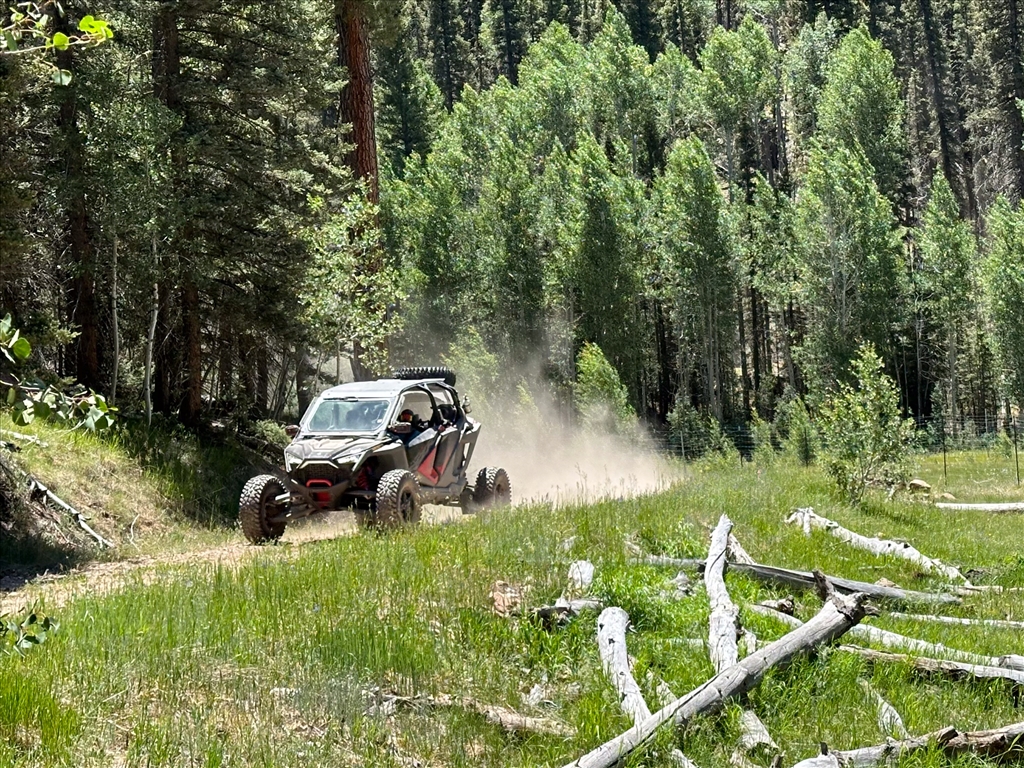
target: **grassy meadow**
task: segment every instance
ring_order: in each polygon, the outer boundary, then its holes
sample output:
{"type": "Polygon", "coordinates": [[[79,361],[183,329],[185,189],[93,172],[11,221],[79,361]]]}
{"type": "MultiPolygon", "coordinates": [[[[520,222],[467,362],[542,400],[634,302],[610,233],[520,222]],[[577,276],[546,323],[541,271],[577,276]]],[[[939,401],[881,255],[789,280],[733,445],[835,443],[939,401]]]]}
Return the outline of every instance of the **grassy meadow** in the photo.
{"type": "MultiPolygon", "coordinates": [[[[821,471],[780,460],[765,465],[706,462],[690,465],[678,485],[660,494],[579,506],[525,506],[386,536],[364,532],[327,541],[267,547],[233,565],[160,566],[156,576],[131,575],[124,589],[80,598],[47,612],[61,624],[58,633],[23,656],[0,657],[0,766],[406,766],[560,766],[629,726],[600,667],[595,640],[596,613],[584,613],[565,626],[548,630],[530,618],[495,616],[488,595],[495,580],[524,586],[530,606],[551,603],[563,591],[570,562],[585,558],[597,565],[592,594],[627,611],[636,630],[627,638],[637,677],[653,708],[657,707],[648,669],[682,695],[713,674],[705,651],[676,641],[706,636],[708,608],[704,589],[674,600],[667,582],[676,572],[629,562],[625,539],[649,553],[702,557],[720,513],[732,517],[737,537],[757,561],[873,581],[883,577],[909,588],[931,590],[942,585],[905,562],[878,559],[817,532],[809,539],[783,519],[795,506],[808,506],[860,533],[908,540],[928,555],[972,571],[973,583],[1024,586],[1020,516],[940,511],[907,497],[886,504],[880,494],[858,510],[835,501],[821,471]],[[463,708],[377,707],[382,693],[462,695],[563,722],[575,732],[570,738],[511,735],[463,708]]],[[[883,741],[872,702],[857,682],[865,677],[900,713],[912,734],[950,725],[970,730],[1021,721],[1017,692],[1009,683],[925,680],[901,665],[870,668],[858,659],[827,651],[769,674],[749,700],[785,753],[784,766],[816,753],[820,741],[844,749],[883,741]]],[[[949,480],[943,480],[942,455],[921,457],[918,476],[966,501],[1022,498],[1006,456],[981,452],[947,456],[949,480]]],[[[737,704],[678,733],[666,731],[627,765],[668,766],[667,750],[677,745],[702,768],[727,765],[738,733],[737,704]]],[[[868,621],[898,632],[989,655],[1024,652],[1020,631],[904,622],[883,615],[868,621]]],[[[948,615],[1024,619],[1024,593],[975,596],[945,611],[948,615]]],[[[738,605],[788,594],[732,573],[726,581],[738,605]]],[[[741,609],[743,623],[765,641],[784,635],[783,625],[741,609]]],[[[968,756],[955,762],[933,753],[905,758],[899,765],[923,767],[988,765],[968,756]]],[[[806,619],[820,607],[816,596],[798,596],[798,615],[806,619]]],[[[154,498],[169,496],[168,488],[147,469],[137,483],[153,483],[154,498]]]]}

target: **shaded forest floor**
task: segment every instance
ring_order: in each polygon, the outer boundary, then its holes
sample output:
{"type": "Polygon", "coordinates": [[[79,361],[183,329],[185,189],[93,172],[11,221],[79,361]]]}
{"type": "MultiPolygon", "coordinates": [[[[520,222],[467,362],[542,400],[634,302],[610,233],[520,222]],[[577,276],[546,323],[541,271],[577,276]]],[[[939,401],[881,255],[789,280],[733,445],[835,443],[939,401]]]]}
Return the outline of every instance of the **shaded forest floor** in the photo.
{"type": "MultiPolygon", "coordinates": [[[[783,520],[795,506],[808,506],[860,533],[910,541],[922,552],[969,571],[974,584],[1024,587],[1019,516],[941,511],[919,500],[874,498],[857,510],[835,501],[820,470],[777,461],[767,465],[702,462],[690,466],[687,479],[666,492],[594,504],[524,506],[384,537],[361,531],[319,540],[311,527],[306,540],[276,547],[245,548],[237,531],[176,513],[153,470],[131,470],[127,454],[78,438],[83,458],[66,476],[46,476],[43,450],[30,456],[35,471],[115,533],[135,521],[137,550],[120,563],[109,560],[86,567],[101,575],[39,584],[25,592],[62,626],[45,644],[0,663],[0,764],[16,766],[349,765],[501,766],[562,765],[628,726],[598,660],[594,612],[584,612],[564,626],[551,628],[522,614],[498,615],[489,596],[498,580],[516,586],[528,606],[550,604],[564,591],[569,563],[586,558],[597,567],[590,595],[628,611],[635,630],[627,638],[636,676],[650,703],[655,701],[652,679],[664,679],[677,694],[694,688],[713,674],[704,647],[679,641],[707,637],[708,598],[699,584],[687,597],[673,594],[667,583],[676,571],[633,563],[626,540],[646,552],[686,558],[706,555],[710,530],[723,512],[735,520],[735,535],[758,562],[873,581],[884,578],[917,590],[939,590],[943,584],[906,562],[874,557],[816,531],[810,538],[783,520]],[[386,705],[385,694],[466,696],[566,725],[571,736],[509,734],[469,709],[386,705]],[[107,495],[109,506],[92,506],[72,492],[88,468],[99,474],[91,493],[107,495]],[[104,486],[103,477],[126,478],[125,501],[104,486]]],[[[784,766],[815,753],[821,740],[838,749],[883,742],[873,703],[857,683],[863,677],[899,711],[912,734],[951,725],[964,729],[995,727],[1020,720],[1016,689],[1007,681],[946,681],[918,677],[907,664],[869,666],[851,655],[823,653],[770,673],[749,701],[785,753],[784,766]]],[[[947,456],[948,482],[943,480],[942,455],[922,457],[919,476],[962,501],[1020,499],[1012,466],[1002,454],[979,452],[947,456]]],[[[731,704],[722,715],[700,718],[681,735],[666,731],[630,765],[669,766],[668,748],[678,745],[702,768],[727,764],[738,734],[740,707],[731,704]]],[[[884,614],[867,623],[959,649],[995,656],[1024,651],[1019,630],[918,623],[884,614]]],[[[955,607],[917,609],[967,617],[1024,619],[1024,593],[974,594],[955,607]]],[[[735,572],[726,577],[733,600],[741,606],[789,594],[735,572]]],[[[786,627],[742,608],[741,621],[766,642],[782,635],[786,627]]],[[[947,759],[934,750],[898,763],[904,766],[986,766],[976,758],[947,759]]],[[[820,604],[812,594],[797,594],[797,615],[807,619],[820,604]]]]}

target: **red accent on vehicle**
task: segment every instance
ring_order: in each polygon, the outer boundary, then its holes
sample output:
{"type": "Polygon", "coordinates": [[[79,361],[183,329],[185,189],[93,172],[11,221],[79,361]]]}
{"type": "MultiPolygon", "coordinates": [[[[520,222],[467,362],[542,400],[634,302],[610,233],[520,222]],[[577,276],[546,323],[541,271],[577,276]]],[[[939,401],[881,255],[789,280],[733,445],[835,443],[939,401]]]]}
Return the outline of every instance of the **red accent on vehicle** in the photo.
{"type": "Polygon", "coordinates": [[[436,445],[423,461],[418,469],[419,473],[430,482],[436,484],[440,476],[438,471],[433,466],[436,453],[436,445]]]}
{"type": "MultiPolygon", "coordinates": [[[[306,484],[306,488],[330,488],[333,484],[325,479],[309,479],[306,484]]],[[[330,494],[323,492],[313,492],[311,497],[322,507],[327,506],[330,502],[330,494]]]]}

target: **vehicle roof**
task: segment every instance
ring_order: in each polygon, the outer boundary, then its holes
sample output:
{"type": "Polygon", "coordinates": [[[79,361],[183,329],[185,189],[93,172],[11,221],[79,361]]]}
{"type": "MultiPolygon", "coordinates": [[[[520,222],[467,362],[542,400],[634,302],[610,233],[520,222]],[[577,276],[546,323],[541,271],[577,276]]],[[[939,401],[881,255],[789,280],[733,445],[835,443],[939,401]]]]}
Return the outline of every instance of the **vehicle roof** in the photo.
{"type": "Polygon", "coordinates": [[[419,379],[415,380],[397,379],[381,379],[374,381],[353,382],[339,385],[331,388],[321,393],[320,397],[326,399],[359,396],[392,397],[413,386],[425,383],[445,384],[441,378],[436,379],[419,379]]]}

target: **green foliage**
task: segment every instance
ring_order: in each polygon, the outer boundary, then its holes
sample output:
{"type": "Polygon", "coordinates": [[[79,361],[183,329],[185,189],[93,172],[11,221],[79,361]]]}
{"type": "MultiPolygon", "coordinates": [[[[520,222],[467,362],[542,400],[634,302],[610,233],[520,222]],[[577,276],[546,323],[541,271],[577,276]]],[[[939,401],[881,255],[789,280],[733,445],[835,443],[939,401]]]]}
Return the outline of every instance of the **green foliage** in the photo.
{"type": "Polygon", "coordinates": [[[750,427],[753,446],[753,461],[759,465],[764,466],[771,464],[776,459],[776,452],[774,444],[775,435],[772,423],[763,419],[755,412],[751,421],[750,427]]]}
{"type": "Polygon", "coordinates": [[[869,162],[859,150],[816,148],[812,151],[805,184],[799,195],[797,233],[801,249],[798,272],[801,298],[809,319],[807,335],[799,353],[813,394],[821,393],[845,376],[860,341],[869,341],[886,357],[891,352],[893,332],[901,325],[906,290],[900,241],[889,201],[878,192],[869,162]]]}
{"type": "Polygon", "coordinates": [[[987,256],[984,264],[986,306],[993,325],[995,340],[1008,394],[1024,410],[1024,205],[1019,204],[1015,209],[1001,197],[988,216],[987,256]]]}
{"type": "Polygon", "coordinates": [[[8,389],[6,403],[11,407],[13,421],[20,426],[26,426],[38,418],[49,419],[57,423],[92,432],[101,432],[113,426],[116,409],[109,405],[103,395],[81,389],[66,391],[61,387],[37,382],[38,386],[27,385],[23,382],[8,389]]]}
{"type": "Polygon", "coordinates": [[[11,316],[8,312],[0,322],[0,352],[9,363],[25,361],[31,355],[31,343],[21,335],[19,329],[13,327],[13,321],[11,316]]]}
{"type": "Polygon", "coordinates": [[[589,342],[581,348],[576,360],[577,376],[575,387],[575,402],[585,428],[592,431],[628,435],[635,431],[636,415],[629,401],[627,392],[620,379],[618,373],[608,360],[598,345],[589,342]]]}
{"type": "Polygon", "coordinates": [[[668,422],[672,436],[679,446],[680,455],[686,459],[695,459],[710,455],[719,455],[731,462],[738,454],[737,449],[724,433],[718,420],[708,413],[702,413],[687,403],[677,402],[668,416],[668,422]]]}
{"type": "Polygon", "coordinates": [[[787,52],[785,58],[785,66],[788,82],[788,91],[793,104],[793,121],[794,131],[799,142],[807,142],[816,131],[818,122],[818,108],[825,85],[829,61],[837,45],[838,27],[835,20],[821,12],[813,24],[805,24],[787,52]]]}
{"type": "Polygon", "coordinates": [[[49,636],[58,630],[61,625],[38,609],[33,608],[25,611],[23,615],[15,616],[0,614],[0,657],[13,654],[22,655],[31,649],[45,642],[49,636]]]}
{"type": "Polygon", "coordinates": [[[277,422],[270,420],[261,419],[253,422],[248,426],[248,430],[256,437],[270,444],[283,448],[287,446],[292,440],[287,434],[282,426],[277,422]]]}
{"type": "Polygon", "coordinates": [[[811,419],[803,400],[788,388],[777,410],[774,426],[782,444],[783,453],[789,458],[806,466],[814,462],[820,452],[821,440],[817,429],[811,419]]]}
{"type": "MultiPolygon", "coordinates": [[[[52,31],[52,22],[55,16],[65,16],[65,11],[57,0],[47,0],[43,2],[18,2],[8,9],[6,15],[0,15],[0,55],[37,55],[53,51],[65,51],[72,47],[95,46],[112,39],[113,31],[107,21],[97,18],[90,14],[82,17],[78,23],[77,33],[70,34],[60,31],[52,31]]],[[[71,81],[72,73],[47,61],[53,84],[67,86],[71,81]]]]}
{"type": "Polygon", "coordinates": [[[861,27],[851,31],[843,38],[829,60],[826,81],[817,110],[817,137],[825,148],[861,152],[872,170],[879,192],[895,203],[902,191],[906,173],[906,138],[903,130],[904,108],[899,86],[894,73],[893,55],[861,27]]]}
{"type": "MultiPolygon", "coordinates": [[[[59,423],[93,432],[102,432],[113,425],[116,408],[109,406],[104,396],[93,391],[79,387],[71,389],[38,381],[29,382],[13,377],[13,384],[8,385],[5,397],[5,404],[11,408],[14,422],[20,426],[27,426],[36,418],[48,418],[59,423]]],[[[30,342],[20,335],[19,329],[13,327],[12,315],[8,314],[0,321],[0,350],[7,361],[13,364],[23,362],[30,356],[32,349],[30,342]]]]}
{"type": "Polygon", "coordinates": [[[699,352],[699,369],[706,400],[715,416],[721,420],[724,412],[726,368],[725,363],[732,345],[732,322],[735,303],[736,271],[733,241],[722,197],[710,158],[704,145],[696,136],[677,142],[670,155],[665,173],[656,183],[653,203],[658,219],[658,242],[665,282],[664,293],[670,304],[678,338],[694,344],[699,352]]]}
{"type": "Polygon", "coordinates": [[[470,402],[474,418],[486,425],[488,432],[498,440],[514,440],[525,432],[536,428],[539,422],[537,407],[526,381],[503,370],[499,357],[489,351],[479,332],[472,327],[465,330],[442,357],[442,363],[457,372],[459,393],[470,402]]]}
{"type": "Polygon", "coordinates": [[[869,484],[874,482],[893,487],[909,478],[908,449],[913,427],[912,420],[903,418],[900,413],[899,394],[894,382],[884,374],[882,363],[869,343],[860,347],[851,367],[857,383],[856,387],[843,383],[826,398],[820,409],[819,423],[824,446],[825,468],[841,495],[853,503],[861,502],[869,484]]]}
{"type": "Polygon", "coordinates": [[[312,201],[320,221],[304,233],[311,253],[300,293],[307,328],[312,338],[328,348],[339,348],[350,343],[357,345],[362,351],[364,364],[372,370],[383,372],[387,366],[386,340],[400,328],[401,317],[392,310],[404,296],[399,272],[385,262],[375,222],[376,209],[358,192],[334,208],[318,199],[312,201]]]}

